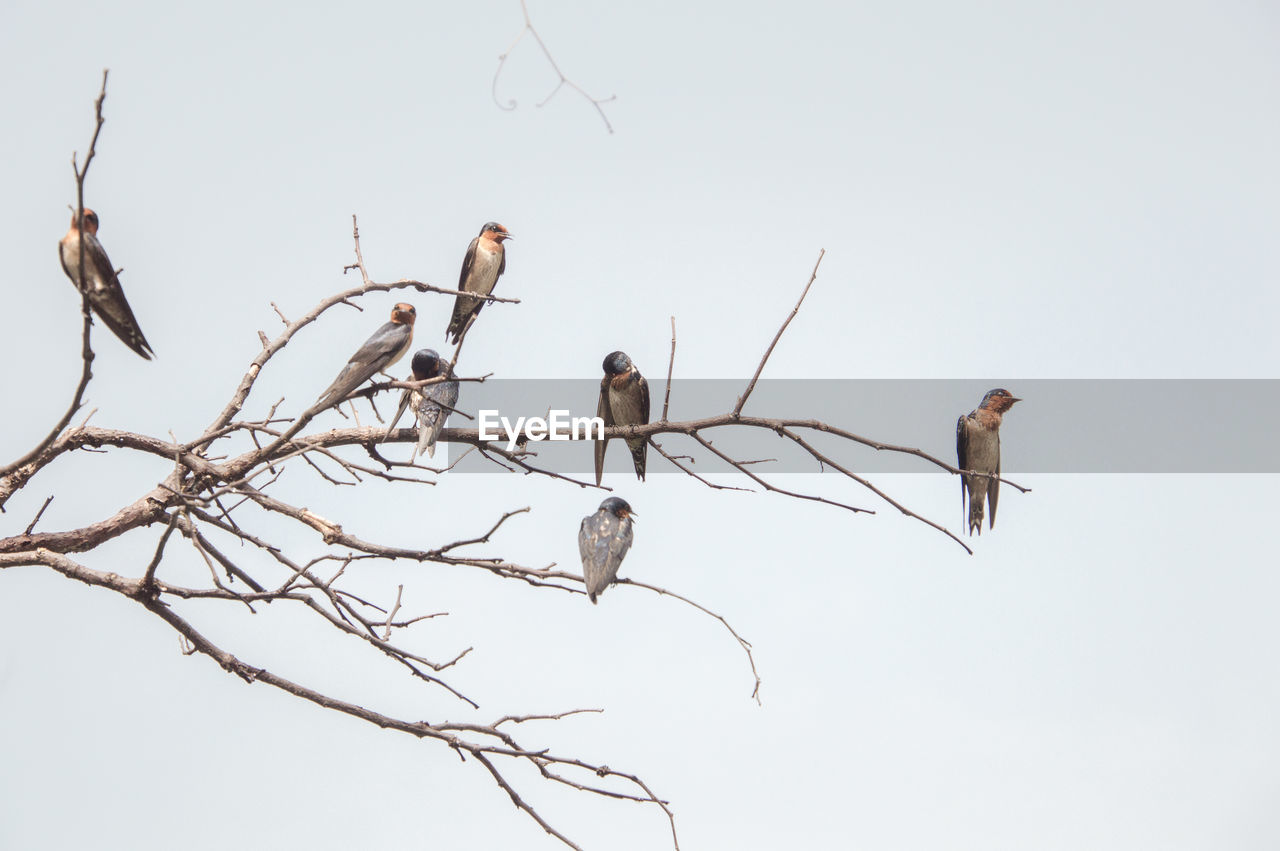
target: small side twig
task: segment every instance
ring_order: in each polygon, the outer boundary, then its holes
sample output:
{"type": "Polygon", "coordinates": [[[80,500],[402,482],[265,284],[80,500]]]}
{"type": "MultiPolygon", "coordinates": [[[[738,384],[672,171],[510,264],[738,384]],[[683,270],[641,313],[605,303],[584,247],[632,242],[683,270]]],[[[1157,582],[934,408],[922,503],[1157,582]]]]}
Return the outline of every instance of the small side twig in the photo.
{"type": "Polygon", "coordinates": [[[397,588],[397,594],[394,604],[388,613],[384,626],[383,640],[386,641],[390,640],[394,616],[397,614],[401,606],[404,584],[399,584],[397,588]]]}
{"type": "Polygon", "coordinates": [[[668,368],[661,421],[666,423],[668,419],[669,402],[673,371],[674,357],[676,349],[676,329],[674,316],[670,316],[672,333],[671,344],[671,349],[668,368]]]}
{"type": "Polygon", "coordinates": [[[507,50],[498,57],[499,62],[493,78],[491,89],[494,102],[502,109],[509,111],[517,108],[517,103],[513,98],[504,104],[498,97],[497,88],[498,80],[509,56],[526,34],[530,34],[537,42],[548,62],[560,80],[549,94],[535,105],[540,108],[550,101],[560,89],[566,85],[575,90],[591,103],[600,116],[610,134],[614,131],[601,105],[616,100],[616,94],[605,98],[595,98],[563,73],[532,23],[525,0],[521,0],[521,7],[524,19],[524,26],[507,50]]]}
{"type": "Polygon", "coordinates": [[[55,497],[51,494],[46,499],[30,523],[25,529],[23,535],[30,535],[43,514],[55,497]]]}
{"type": "Polygon", "coordinates": [[[825,254],[825,249],[821,249],[810,278],[795,306],[784,321],[764,354],[754,374],[742,396],[738,399],[732,414],[734,418],[738,416],[755,386],[769,357],[789,324],[797,314],[809,290],[816,279],[818,268],[825,254]]]}

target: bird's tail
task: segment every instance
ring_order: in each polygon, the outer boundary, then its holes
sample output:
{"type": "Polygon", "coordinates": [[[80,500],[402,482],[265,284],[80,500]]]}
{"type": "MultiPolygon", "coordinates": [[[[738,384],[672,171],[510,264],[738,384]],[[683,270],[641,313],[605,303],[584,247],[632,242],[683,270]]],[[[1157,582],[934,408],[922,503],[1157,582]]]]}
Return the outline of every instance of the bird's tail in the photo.
{"type": "Polygon", "coordinates": [[[640,438],[626,441],[631,452],[636,473],[639,480],[645,480],[647,449],[647,439],[643,438],[640,438]]]}
{"type": "Polygon", "coordinates": [[[459,296],[449,324],[446,330],[446,341],[451,341],[454,346],[458,345],[474,320],[478,312],[472,308],[479,300],[472,297],[459,296]]]}
{"type": "Polygon", "coordinates": [[[984,507],[981,499],[975,499],[971,497],[969,505],[968,522],[969,534],[972,535],[975,529],[980,537],[982,530],[982,525],[984,517],[984,507]]]}
{"type": "Polygon", "coordinates": [[[429,425],[421,428],[420,433],[415,452],[415,458],[425,451],[428,457],[434,458],[435,444],[435,429],[429,425]]]}

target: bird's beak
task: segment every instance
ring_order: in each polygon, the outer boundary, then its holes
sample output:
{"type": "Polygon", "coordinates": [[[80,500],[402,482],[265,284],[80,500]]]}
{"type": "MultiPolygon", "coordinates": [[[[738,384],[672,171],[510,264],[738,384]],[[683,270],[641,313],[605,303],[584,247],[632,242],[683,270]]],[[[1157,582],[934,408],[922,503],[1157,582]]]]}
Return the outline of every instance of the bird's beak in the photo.
{"type": "Polygon", "coordinates": [[[1010,397],[1009,402],[1010,400],[1010,403],[1023,401],[1023,399],[1018,397],[1010,397]]]}
{"type": "Polygon", "coordinates": [[[628,519],[632,519],[636,517],[637,516],[636,512],[632,511],[628,511],[627,515],[626,515],[628,519]]]}

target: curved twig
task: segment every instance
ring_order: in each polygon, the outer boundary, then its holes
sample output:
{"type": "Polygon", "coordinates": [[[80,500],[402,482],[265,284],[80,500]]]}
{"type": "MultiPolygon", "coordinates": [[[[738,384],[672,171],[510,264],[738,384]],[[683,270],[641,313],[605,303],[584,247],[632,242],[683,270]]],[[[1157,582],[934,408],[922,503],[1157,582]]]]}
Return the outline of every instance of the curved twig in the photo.
{"type": "Polygon", "coordinates": [[[616,94],[605,98],[595,98],[563,73],[533,25],[528,10],[526,0],[521,0],[521,7],[525,25],[506,51],[498,56],[498,63],[491,85],[491,92],[495,103],[499,108],[509,111],[515,110],[519,104],[512,98],[504,104],[497,94],[498,80],[508,57],[526,34],[531,34],[559,79],[554,88],[536,106],[540,108],[550,101],[558,91],[566,85],[575,90],[591,103],[600,116],[610,134],[614,131],[601,105],[616,100],[616,94]]]}

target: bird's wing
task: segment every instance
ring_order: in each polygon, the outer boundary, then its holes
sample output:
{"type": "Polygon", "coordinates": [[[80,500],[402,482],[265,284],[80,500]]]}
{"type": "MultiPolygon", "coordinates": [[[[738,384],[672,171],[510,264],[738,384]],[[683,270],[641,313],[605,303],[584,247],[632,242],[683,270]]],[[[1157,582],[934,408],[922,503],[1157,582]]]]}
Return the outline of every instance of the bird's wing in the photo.
{"type": "Polygon", "coordinates": [[[412,329],[410,325],[388,322],[382,326],[360,347],[327,390],[321,396],[317,403],[322,409],[344,400],[347,395],[392,362],[406,348],[412,337],[412,329]]]}
{"type": "MultiPolygon", "coordinates": [[[[960,470],[969,469],[967,457],[968,449],[967,416],[963,415],[957,419],[956,430],[956,437],[957,463],[960,470]]],[[[967,519],[967,501],[968,495],[966,477],[961,474],[960,479],[962,494],[962,511],[967,519]]]]}
{"type": "Polygon", "coordinates": [[[997,478],[990,479],[987,496],[989,510],[988,529],[993,528],[995,520],[998,501],[999,485],[999,477],[1001,470],[999,435],[998,430],[995,436],[996,461],[995,470],[995,474],[997,478]]]}
{"type": "MultiPolygon", "coordinates": [[[[610,427],[614,424],[611,407],[608,396],[610,376],[605,375],[601,382],[597,413],[597,417],[602,420],[606,428],[610,427]]],[[[597,486],[601,483],[607,441],[602,439],[595,441],[594,452],[594,463],[596,482],[597,486]]]]}
{"type": "MultiPolygon", "coordinates": [[[[635,438],[627,442],[633,458],[633,464],[639,478],[644,481],[647,463],[647,454],[648,438],[635,438]]],[[[647,424],[650,419],[650,398],[648,382],[639,372],[635,370],[636,383],[638,387],[638,409],[639,418],[636,424],[647,424]]]]}
{"type": "Polygon", "coordinates": [[[144,336],[127,300],[114,269],[102,245],[94,234],[86,234],[84,255],[95,271],[96,275],[85,275],[91,286],[90,299],[94,310],[112,332],[131,349],[145,359],[151,359],[151,348],[144,336]],[[96,277],[97,287],[92,287],[96,277]]]}
{"type": "Polygon", "coordinates": [[[420,432],[417,453],[427,451],[429,455],[434,456],[434,445],[452,410],[456,405],[459,392],[459,384],[456,380],[423,387],[418,419],[420,432]]]}
{"type": "Polygon", "coordinates": [[[471,242],[468,247],[460,273],[458,288],[460,290],[465,290],[464,284],[466,283],[477,254],[479,237],[475,237],[471,242]]]}
{"type": "Polygon", "coordinates": [[[59,251],[59,260],[65,274],[78,289],[79,283],[78,276],[73,274],[72,270],[68,264],[68,259],[67,255],[71,251],[65,241],[59,241],[58,247],[59,251]]]}
{"type": "Polygon", "coordinates": [[[412,326],[404,323],[387,322],[371,335],[350,359],[350,363],[373,365],[374,371],[371,375],[389,364],[401,354],[412,337],[412,326]]]}
{"type": "MultiPolygon", "coordinates": [[[[458,295],[455,300],[449,323],[446,330],[446,339],[452,337],[455,344],[459,342],[468,320],[473,312],[479,312],[472,309],[477,305],[476,299],[468,296],[458,295]]],[[[459,277],[458,291],[474,292],[474,288],[469,289],[466,285],[471,277],[471,272],[476,260],[478,250],[479,236],[471,241],[464,258],[459,277]]]]}
{"type": "Polygon", "coordinates": [[[640,424],[647,424],[650,420],[650,396],[648,382],[637,370],[636,374],[638,383],[640,390],[640,424]]]}
{"type": "Polygon", "coordinates": [[[619,535],[611,535],[609,551],[609,566],[608,577],[610,583],[616,578],[621,562],[633,543],[634,531],[631,523],[621,520],[614,520],[620,527],[619,535]]]}
{"type": "Polygon", "coordinates": [[[600,531],[596,522],[598,515],[592,515],[584,518],[580,526],[579,535],[579,549],[583,568],[584,580],[590,601],[594,604],[596,595],[607,583],[603,579],[602,567],[597,556],[597,547],[600,531]]]}

